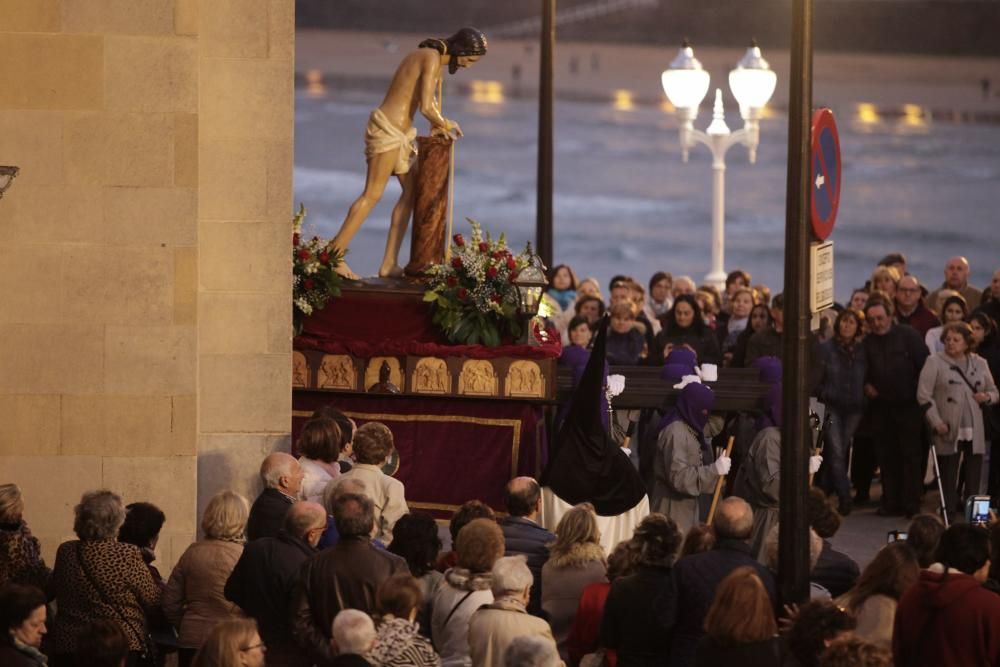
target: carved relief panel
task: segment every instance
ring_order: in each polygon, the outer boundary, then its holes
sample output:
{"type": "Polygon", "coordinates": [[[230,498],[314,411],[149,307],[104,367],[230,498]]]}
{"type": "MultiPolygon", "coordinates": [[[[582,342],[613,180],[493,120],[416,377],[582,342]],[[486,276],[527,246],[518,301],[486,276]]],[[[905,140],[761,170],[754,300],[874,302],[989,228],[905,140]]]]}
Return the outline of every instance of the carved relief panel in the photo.
{"type": "Polygon", "coordinates": [[[322,359],[318,372],[317,385],[318,389],[332,389],[353,391],[357,389],[357,372],[352,359],[349,355],[335,355],[325,354],[322,359]]]}
{"type": "Polygon", "coordinates": [[[505,385],[505,396],[523,398],[544,398],[546,389],[545,378],[537,362],[526,360],[519,360],[511,362],[506,376],[505,385]]]}
{"type": "Polygon", "coordinates": [[[490,361],[469,359],[464,362],[459,377],[458,394],[463,395],[486,396],[498,396],[498,379],[490,361]]]}
{"type": "Polygon", "coordinates": [[[450,394],[452,385],[451,375],[448,371],[446,360],[433,357],[418,359],[413,369],[411,379],[413,392],[424,394],[450,394]]]}

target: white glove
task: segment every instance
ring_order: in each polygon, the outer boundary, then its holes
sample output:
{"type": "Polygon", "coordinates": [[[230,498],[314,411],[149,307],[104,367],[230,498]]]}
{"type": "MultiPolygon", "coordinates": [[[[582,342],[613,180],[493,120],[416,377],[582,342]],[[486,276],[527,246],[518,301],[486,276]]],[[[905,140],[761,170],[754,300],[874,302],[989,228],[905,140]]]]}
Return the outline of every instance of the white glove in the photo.
{"type": "Polygon", "coordinates": [[[810,456],[808,466],[809,474],[812,475],[816,474],[819,470],[823,461],[823,457],[819,455],[810,456]]]}
{"type": "Polygon", "coordinates": [[[728,474],[731,468],[732,463],[730,458],[724,455],[720,455],[713,464],[714,469],[719,476],[723,476],[728,474]]]}

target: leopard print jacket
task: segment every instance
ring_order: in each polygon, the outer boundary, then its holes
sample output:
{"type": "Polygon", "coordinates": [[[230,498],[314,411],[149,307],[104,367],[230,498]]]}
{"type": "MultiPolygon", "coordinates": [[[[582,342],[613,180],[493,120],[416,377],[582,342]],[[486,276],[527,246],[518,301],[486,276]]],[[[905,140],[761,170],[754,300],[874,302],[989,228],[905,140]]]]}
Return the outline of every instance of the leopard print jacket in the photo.
{"type": "Polygon", "coordinates": [[[151,610],[161,605],[161,589],[155,584],[138,547],[113,540],[63,542],[58,549],[49,592],[55,596],[59,612],[51,626],[48,639],[52,654],[75,653],[78,635],[88,622],[97,618],[106,619],[117,623],[128,640],[130,651],[141,651],[145,640],[146,630],[146,610],[151,610]],[[86,570],[81,565],[78,554],[83,558],[86,570]]]}
{"type": "Polygon", "coordinates": [[[41,556],[39,541],[32,534],[24,521],[14,525],[0,525],[0,587],[9,582],[33,586],[46,591],[51,572],[41,556]]]}

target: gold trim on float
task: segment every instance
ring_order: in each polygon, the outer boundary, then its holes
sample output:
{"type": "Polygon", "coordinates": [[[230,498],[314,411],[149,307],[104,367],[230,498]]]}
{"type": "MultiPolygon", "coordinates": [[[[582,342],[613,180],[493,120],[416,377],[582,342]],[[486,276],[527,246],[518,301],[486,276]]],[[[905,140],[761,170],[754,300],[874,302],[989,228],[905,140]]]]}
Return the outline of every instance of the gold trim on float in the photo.
{"type": "MultiPolygon", "coordinates": [[[[517,476],[519,460],[519,449],[521,438],[521,420],[513,419],[493,419],[467,416],[445,415],[400,415],[385,413],[369,413],[350,411],[344,411],[345,415],[370,421],[380,420],[410,422],[449,423],[468,423],[478,425],[508,427],[512,427],[512,453],[511,478],[517,476]]],[[[313,411],[293,410],[292,417],[312,417],[313,411]]],[[[457,505],[443,505],[439,507],[427,507],[431,509],[458,509],[457,505]]],[[[410,503],[416,507],[418,503],[410,503]]]]}
{"type": "MultiPolygon", "coordinates": [[[[462,505],[420,502],[413,502],[407,501],[408,506],[414,508],[424,510],[432,510],[449,511],[454,512],[460,509],[462,505]]],[[[510,515],[504,511],[493,510],[497,518],[505,518],[510,515]]],[[[436,519],[437,522],[443,525],[450,525],[450,519],[436,519]]]]}

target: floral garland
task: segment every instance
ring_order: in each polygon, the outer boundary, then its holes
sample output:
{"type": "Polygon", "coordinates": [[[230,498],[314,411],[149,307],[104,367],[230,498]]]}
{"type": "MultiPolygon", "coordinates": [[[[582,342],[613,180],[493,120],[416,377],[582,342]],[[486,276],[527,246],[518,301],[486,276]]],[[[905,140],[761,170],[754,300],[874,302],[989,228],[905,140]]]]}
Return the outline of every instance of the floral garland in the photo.
{"type": "Polygon", "coordinates": [[[342,277],[334,270],[343,260],[343,253],[333,248],[330,242],[315,236],[304,242],[301,237],[302,225],[306,215],[306,209],[301,203],[299,210],[293,219],[292,253],[293,261],[293,322],[295,334],[301,333],[304,318],[325,307],[331,297],[339,296],[342,277]]]}
{"type": "Polygon", "coordinates": [[[467,219],[472,227],[472,236],[468,242],[460,233],[453,236],[450,261],[429,267],[430,286],[424,295],[424,302],[432,302],[434,309],[433,320],[442,330],[449,341],[458,344],[481,344],[491,347],[499,346],[504,338],[517,338],[521,332],[522,324],[518,316],[519,292],[514,282],[519,272],[529,264],[530,256],[526,251],[514,256],[507,247],[504,234],[495,241],[487,234],[484,240],[480,225],[475,220],[467,219]]]}

